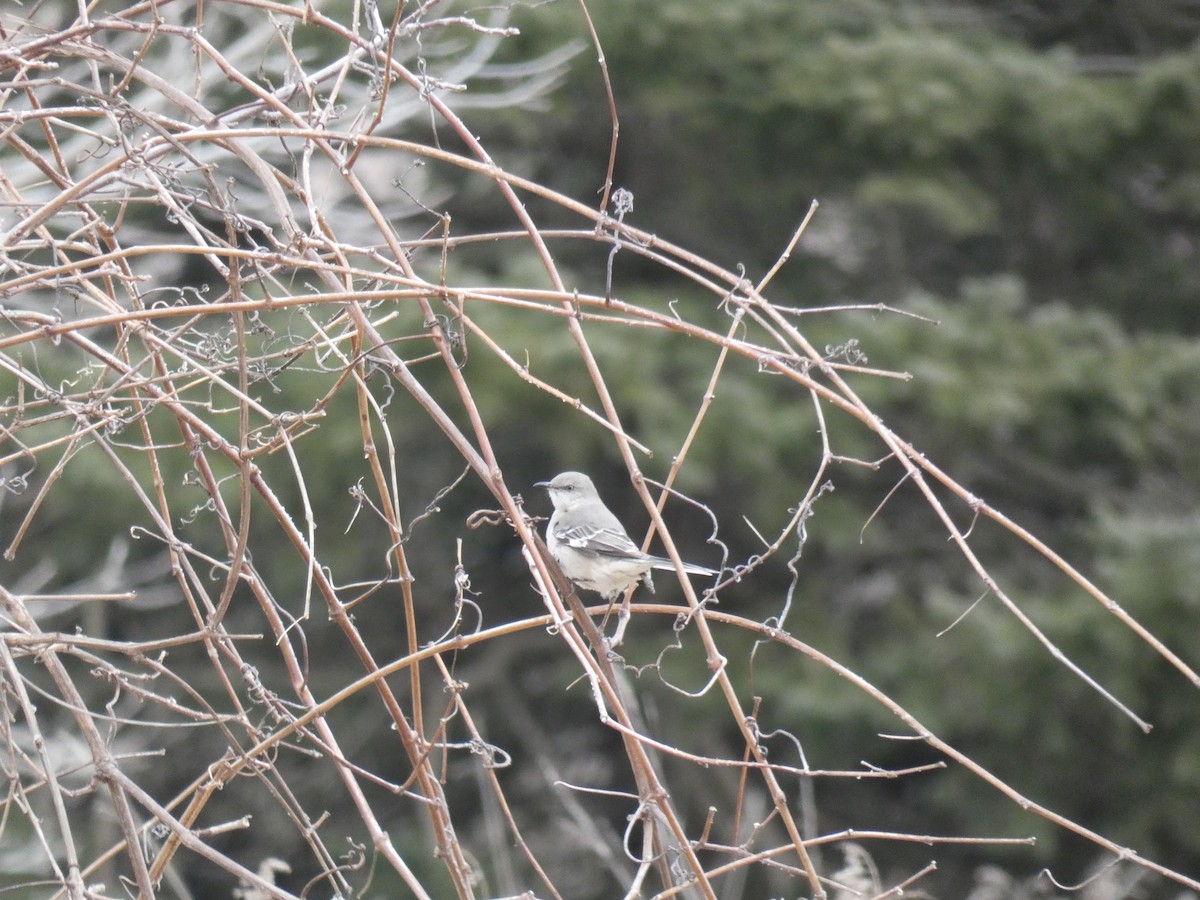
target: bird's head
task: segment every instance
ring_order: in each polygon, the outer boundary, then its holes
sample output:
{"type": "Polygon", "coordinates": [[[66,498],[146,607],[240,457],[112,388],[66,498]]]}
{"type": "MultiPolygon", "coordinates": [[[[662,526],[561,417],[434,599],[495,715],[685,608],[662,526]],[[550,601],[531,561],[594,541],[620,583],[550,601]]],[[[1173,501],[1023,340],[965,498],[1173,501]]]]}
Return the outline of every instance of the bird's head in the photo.
{"type": "Polygon", "coordinates": [[[572,508],[582,502],[597,498],[597,493],[591,479],[582,473],[569,471],[560,474],[548,482],[539,482],[534,485],[546,489],[555,508],[564,510],[572,508]]]}

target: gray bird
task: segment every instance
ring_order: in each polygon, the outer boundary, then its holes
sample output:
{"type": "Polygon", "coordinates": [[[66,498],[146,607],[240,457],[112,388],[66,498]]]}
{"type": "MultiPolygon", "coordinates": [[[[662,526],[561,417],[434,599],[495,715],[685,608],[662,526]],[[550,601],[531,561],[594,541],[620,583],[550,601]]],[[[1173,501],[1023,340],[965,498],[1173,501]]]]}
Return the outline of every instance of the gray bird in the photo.
{"type": "MultiPolygon", "coordinates": [[[[631,539],[615,515],[603,504],[589,476],[576,472],[563,472],[548,482],[538,482],[535,486],[546,488],[555,509],[547,526],[546,540],[548,549],[566,577],[579,587],[600,593],[606,600],[614,601],[639,579],[653,593],[651,569],[676,570],[670,559],[645,554],[631,539]]],[[[712,569],[684,563],[683,570],[691,574],[712,576],[718,574],[712,569]]]]}

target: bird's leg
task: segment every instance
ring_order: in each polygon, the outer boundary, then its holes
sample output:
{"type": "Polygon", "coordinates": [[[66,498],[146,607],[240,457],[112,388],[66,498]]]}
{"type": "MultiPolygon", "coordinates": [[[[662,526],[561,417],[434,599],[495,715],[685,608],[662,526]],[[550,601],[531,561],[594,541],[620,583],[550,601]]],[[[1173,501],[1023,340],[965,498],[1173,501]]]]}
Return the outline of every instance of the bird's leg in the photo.
{"type": "Polygon", "coordinates": [[[619,646],[623,641],[623,637],[625,629],[630,619],[631,615],[630,605],[632,590],[628,590],[625,594],[618,614],[617,625],[613,635],[608,644],[610,650],[619,646]]]}
{"type": "MultiPolygon", "coordinates": [[[[617,619],[617,625],[613,635],[609,642],[610,649],[619,646],[622,642],[625,629],[631,617],[631,601],[635,586],[631,584],[624,593],[617,619]]],[[[649,572],[643,578],[644,583],[645,581],[653,592],[653,586],[649,579],[649,572]]],[[[609,611],[615,606],[616,598],[614,597],[610,606],[609,611]]]]}
{"type": "Polygon", "coordinates": [[[617,598],[614,596],[608,599],[608,604],[598,629],[603,633],[610,617],[617,603],[617,598]]]}

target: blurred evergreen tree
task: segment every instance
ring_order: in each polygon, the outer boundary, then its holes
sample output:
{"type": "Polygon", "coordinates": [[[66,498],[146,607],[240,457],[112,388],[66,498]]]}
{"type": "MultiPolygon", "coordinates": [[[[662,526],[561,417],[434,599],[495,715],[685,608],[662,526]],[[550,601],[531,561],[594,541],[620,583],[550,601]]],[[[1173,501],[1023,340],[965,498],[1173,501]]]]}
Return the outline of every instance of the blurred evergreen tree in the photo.
{"type": "MultiPolygon", "coordinates": [[[[617,96],[622,131],[616,179],[638,197],[634,222],[730,265],[744,261],[751,274],[766,270],[814,196],[823,205],[799,253],[776,286],[805,299],[836,295],[885,300],[916,286],[949,295],[964,277],[1018,274],[1037,303],[1061,298],[1075,307],[1108,309],[1129,327],[1196,331],[1195,298],[1200,288],[1200,187],[1200,46],[1194,44],[1196,12],[1183,2],[1149,10],[1128,2],[1096,15],[1096,3],[892,4],[876,0],[841,2],[665,0],[648,16],[642,3],[614,0],[593,9],[617,96]]],[[[555,114],[505,123],[515,147],[554,149],[538,155],[536,176],[578,197],[595,192],[607,151],[609,123],[599,79],[592,67],[577,66],[577,76],[555,99],[555,114]]],[[[555,17],[541,10],[525,24],[527,42],[551,42],[555,17]]],[[[558,7],[558,27],[576,28],[573,8],[558,7]]]]}

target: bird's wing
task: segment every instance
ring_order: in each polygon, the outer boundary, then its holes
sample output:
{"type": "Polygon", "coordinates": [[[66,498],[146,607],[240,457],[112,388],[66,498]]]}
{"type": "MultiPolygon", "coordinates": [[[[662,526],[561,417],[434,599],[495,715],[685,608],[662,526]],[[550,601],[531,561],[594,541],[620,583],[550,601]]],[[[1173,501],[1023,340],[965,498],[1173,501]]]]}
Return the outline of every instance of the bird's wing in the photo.
{"type": "Polygon", "coordinates": [[[643,556],[640,550],[622,530],[584,525],[568,528],[557,528],[554,533],[559,542],[575,550],[600,556],[623,558],[639,558],[643,556]]]}

